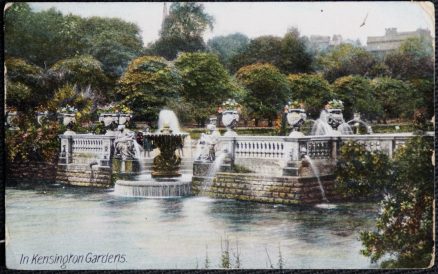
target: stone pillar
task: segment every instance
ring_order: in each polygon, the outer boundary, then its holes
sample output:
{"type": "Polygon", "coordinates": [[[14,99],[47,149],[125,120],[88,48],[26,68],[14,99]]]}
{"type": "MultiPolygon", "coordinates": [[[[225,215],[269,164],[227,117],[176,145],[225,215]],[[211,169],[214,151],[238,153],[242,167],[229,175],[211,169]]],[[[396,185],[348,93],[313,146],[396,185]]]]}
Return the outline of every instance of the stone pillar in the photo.
{"type": "Polygon", "coordinates": [[[111,165],[111,150],[112,145],[111,143],[111,139],[103,139],[102,142],[103,151],[101,157],[100,162],[100,166],[110,167],[111,165]]]}
{"type": "Polygon", "coordinates": [[[65,137],[61,137],[61,151],[59,159],[59,161],[61,164],[65,164],[67,165],[71,163],[72,163],[72,145],[73,141],[71,136],[63,136],[65,137]]]}

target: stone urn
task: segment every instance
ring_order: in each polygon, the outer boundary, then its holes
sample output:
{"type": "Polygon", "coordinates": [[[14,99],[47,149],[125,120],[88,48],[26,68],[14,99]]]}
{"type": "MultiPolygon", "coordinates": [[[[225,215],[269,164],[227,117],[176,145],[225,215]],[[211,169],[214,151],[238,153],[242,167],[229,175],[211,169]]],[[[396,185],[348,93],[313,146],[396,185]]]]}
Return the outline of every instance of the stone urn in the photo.
{"type": "Polygon", "coordinates": [[[340,124],[344,123],[344,117],[343,119],[342,109],[327,109],[328,114],[327,121],[327,122],[332,128],[336,130],[340,124]]]}
{"type": "MultiPolygon", "coordinates": [[[[290,135],[291,136],[296,134],[304,123],[307,117],[307,116],[304,109],[300,108],[293,108],[288,110],[287,116],[286,116],[288,124],[292,127],[292,131],[290,135]]],[[[303,135],[302,132],[301,135],[303,135]]]]}
{"type": "Polygon", "coordinates": [[[61,113],[62,120],[62,124],[67,127],[67,131],[63,133],[65,134],[63,135],[72,135],[76,133],[71,130],[71,129],[73,125],[76,121],[76,117],[75,119],[76,114],[74,113],[61,113]]]}
{"type": "Polygon", "coordinates": [[[6,124],[9,128],[11,130],[17,130],[20,128],[17,126],[18,120],[18,113],[15,111],[10,111],[5,115],[7,115],[6,120],[6,124]]]}
{"type": "Polygon", "coordinates": [[[36,111],[36,116],[37,122],[39,125],[43,125],[43,124],[48,117],[48,113],[47,111],[43,112],[38,111],[37,113],[36,111]]]}
{"type": "Polygon", "coordinates": [[[103,123],[104,127],[106,128],[106,132],[105,135],[116,136],[118,132],[114,131],[117,129],[118,121],[118,115],[115,113],[101,113],[99,116],[99,122],[103,123]]]}
{"type": "Polygon", "coordinates": [[[226,127],[227,131],[224,135],[224,136],[228,137],[233,136],[237,136],[237,133],[233,130],[237,125],[239,121],[239,114],[237,110],[226,110],[222,112],[222,122],[225,127],[226,127]]]}
{"type": "Polygon", "coordinates": [[[132,117],[132,115],[128,113],[119,113],[118,116],[118,124],[121,125],[125,125],[125,123],[130,121],[132,117]]]}

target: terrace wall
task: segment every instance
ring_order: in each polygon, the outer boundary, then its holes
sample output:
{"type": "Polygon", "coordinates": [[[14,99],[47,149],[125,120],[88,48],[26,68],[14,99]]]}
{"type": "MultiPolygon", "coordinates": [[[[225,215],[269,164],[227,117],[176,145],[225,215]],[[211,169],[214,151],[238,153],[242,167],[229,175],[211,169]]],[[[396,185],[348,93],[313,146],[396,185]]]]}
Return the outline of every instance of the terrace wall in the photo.
{"type": "MultiPolygon", "coordinates": [[[[192,193],[206,195],[216,198],[221,198],[270,203],[293,204],[310,204],[323,202],[321,190],[316,177],[309,177],[287,176],[278,177],[274,176],[262,176],[259,174],[231,173],[219,172],[208,187],[203,190],[202,187],[206,178],[194,177],[192,183],[192,193]]],[[[334,189],[334,176],[328,175],[319,177],[324,188],[326,197],[330,201],[339,201],[341,198],[334,189]]]]}
{"type": "Polygon", "coordinates": [[[112,185],[111,177],[112,169],[108,167],[91,167],[88,165],[61,165],[57,163],[49,162],[44,162],[28,161],[26,162],[16,162],[12,163],[7,166],[6,183],[8,185],[39,183],[60,183],[68,185],[98,187],[111,187],[112,185]]]}

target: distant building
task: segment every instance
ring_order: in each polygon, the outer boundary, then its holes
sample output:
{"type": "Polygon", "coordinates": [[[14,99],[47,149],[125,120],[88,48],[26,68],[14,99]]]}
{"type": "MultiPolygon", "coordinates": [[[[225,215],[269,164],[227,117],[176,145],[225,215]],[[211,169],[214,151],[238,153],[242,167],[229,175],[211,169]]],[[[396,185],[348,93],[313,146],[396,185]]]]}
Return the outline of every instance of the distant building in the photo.
{"type": "Polygon", "coordinates": [[[327,50],[329,48],[330,44],[331,41],[330,36],[315,35],[311,35],[309,39],[310,44],[312,49],[313,49],[318,52],[327,50]]]}
{"type": "Polygon", "coordinates": [[[385,36],[371,36],[367,37],[367,48],[366,46],[367,51],[374,53],[374,54],[382,56],[391,51],[398,49],[403,42],[409,38],[415,37],[424,38],[428,40],[432,43],[432,39],[430,31],[426,29],[417,29],[416,31],[404,32],[398,32],[396,28],[385,28],[385,36]]]}
{"type": "Polygon", "coordinates": [[[336,34],[331,37],[329,36],[315,35],[311,35],[309,39],[310,48],[314,50],[316,52],[320,52],[329,50],[334,47],[343,44],[350,44],[356,46],[361,46],[359,40],[353,41],[355,40],[348,39],[344,40],[342,36],[338,34],[336,34]]]}

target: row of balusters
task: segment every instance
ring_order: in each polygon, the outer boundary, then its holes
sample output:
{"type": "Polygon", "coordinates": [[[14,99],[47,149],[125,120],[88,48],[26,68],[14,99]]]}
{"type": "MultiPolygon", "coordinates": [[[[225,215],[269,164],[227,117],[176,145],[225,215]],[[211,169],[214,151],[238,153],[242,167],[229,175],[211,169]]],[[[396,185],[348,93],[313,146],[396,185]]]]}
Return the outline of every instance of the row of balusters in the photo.
{"type": "Polygon", "coordinates": [[[248,156],[272,158],[282,158],[284,154],[284,143],[276,142],[236,142],[236,152],[237,156],[248,157],[248,156]]]}

